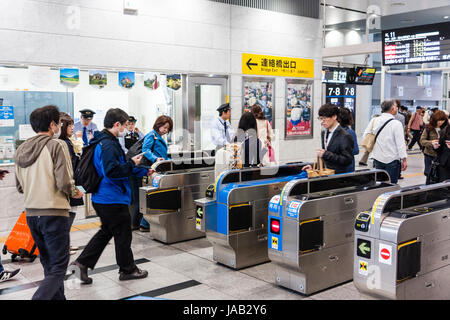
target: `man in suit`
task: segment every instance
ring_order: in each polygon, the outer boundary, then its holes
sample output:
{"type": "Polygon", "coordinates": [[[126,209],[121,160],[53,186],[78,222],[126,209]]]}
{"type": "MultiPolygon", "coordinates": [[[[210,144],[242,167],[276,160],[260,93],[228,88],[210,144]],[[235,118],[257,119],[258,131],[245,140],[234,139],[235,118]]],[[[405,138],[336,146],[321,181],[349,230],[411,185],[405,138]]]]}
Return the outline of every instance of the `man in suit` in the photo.
{"type": "MultiPolygon", "coordinates": [[[[321,106],[318,113],[321,124],[324,129],[321,133],[322,148],[316,150],[318,157],[322,158],[327,168],[335,170],[335,174],[347,172],[347,169],[354,159],[353,152],[353,138],[345,129],[340,126],[338,121],[339,109],[337,106],[328,103],[321,106]]],[[[311,166],[307,166],[302,169],[305,170],[311,166]]]]}

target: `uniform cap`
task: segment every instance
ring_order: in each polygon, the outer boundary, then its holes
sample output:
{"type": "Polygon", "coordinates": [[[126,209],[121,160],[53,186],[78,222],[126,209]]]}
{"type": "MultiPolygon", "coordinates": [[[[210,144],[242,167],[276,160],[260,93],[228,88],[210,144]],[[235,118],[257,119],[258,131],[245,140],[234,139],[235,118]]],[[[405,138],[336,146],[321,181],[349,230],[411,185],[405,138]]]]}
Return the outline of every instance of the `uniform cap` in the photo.
{"type": "Polygon", "coordinates": [[[80,110],[81,116],[84,118],[88,119],[92,119],[95,113],[93,110],[87,109],[82,109],[84,110],[80,110]]]}
{"type": "Polygon", "coordinates": [[[220,111],[224,111],[230,109],[231,109],[229,105],[229,103],[227,103],[220,105],[217,109],[217,111],[222,112],[220,111]]]}
{"type": "Polygon", "coordinates": [[[129,116],[129,117],[128,121],[130,122],[134,122],[133,123],[137,122],[137,119],[133,116],[129,116]]]}

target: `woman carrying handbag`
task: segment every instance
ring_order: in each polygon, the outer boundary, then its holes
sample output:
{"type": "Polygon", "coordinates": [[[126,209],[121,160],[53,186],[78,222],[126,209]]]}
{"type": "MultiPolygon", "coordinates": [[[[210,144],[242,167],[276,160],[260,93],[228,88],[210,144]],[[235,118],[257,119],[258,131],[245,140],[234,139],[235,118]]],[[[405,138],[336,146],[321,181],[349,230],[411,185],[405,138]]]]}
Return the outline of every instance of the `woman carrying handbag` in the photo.
{"type": "Polygon", "coordinates": [[[258,104],[254,104],[251,108],[251,111],[255,117],[257,122],[258,139],[259,139],[268,151],[264,156],[262,160],[264,165],[272,164],[276,164],[275,154],[274,150],[272,146],[272,142],[274,137],[272,129],[269,121],[265,117],[263,112],[261,108],[258,104]]]}

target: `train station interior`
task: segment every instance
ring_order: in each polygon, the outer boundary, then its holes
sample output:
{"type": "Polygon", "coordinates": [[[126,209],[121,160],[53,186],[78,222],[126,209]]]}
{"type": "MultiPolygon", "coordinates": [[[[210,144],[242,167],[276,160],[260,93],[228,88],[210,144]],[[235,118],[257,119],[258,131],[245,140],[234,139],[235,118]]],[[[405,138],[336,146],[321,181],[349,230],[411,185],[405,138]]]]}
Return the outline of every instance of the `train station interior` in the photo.
{"type": "MultiPolygon", "coordinates": [[[[385,101],[393,101],[413,115],[423,110],[423,126],[432,122],[434,111],[447,115],[450,110],[450,4],[448,0],[171,0],[1,0],[0,5],[0,172],[7,171],[0,181],[0,230],[1,262],[6,270],[20,269],[20,273],[5,281],[0,279],[0,300],[31,300],[44,280],[44,270],[39,255],[9,252],[6,244],[28,201],[16,188],[20,182],[15,155],[20,146],[37,135],[29,119],[33,110],[52,104],[72,118],[76,129],[87,109],[98,132],[107,130],[108,109],[119,108],[134,119],[135,127],[146,137],[161,116],[169,116],[174,126],[164,137],[168,157],[150,164],[152,175],[144,177],[129,202],[130,219],[137,210],[150,225],[133,227],[131,249],[136,267],[149,273],[143,278],[121,281],[114,239],[109,240],[93,270],[87,270],[92,283],[84,283],[73,263],[103,226],[89,192],[83,195],[83,203],[70,211],[77,213],[70,229],[70,259],[64,281],[64,293],[66,300],[216,300],[224,301],[277,300],[450,300],[450,241],[448,229],[450,180],[429,181],[431,160],[407,129],[414,124],[403,121],[402,135],[407,166],[394,180],[387,169],[377,168],[376,151],[368,153],[363,145],[369,125],[384,114],[385,101]],[[220,151],[211,128],[225,103],[232,112],[228,123],[237,134],[245,114],[260,105],[272,150],[269,165],[217,168],[220,151]],[[352,119],[349,125],[356,137],[352,171],[322,173],[318,168],[316,177],[305,169],[320,160],[317,149],[327,149],[329,139],[324,137],[323,115],[318,112],[324,104],[348,110],[352,119]]],[[[450,148],[450,139],[438,139],[444,147],[450,148]]],[[[83,142],[83,137],[74,133],[74,139],[83,142]]],[[[435,131],[443,137],[445,129],[435,131]]]]}

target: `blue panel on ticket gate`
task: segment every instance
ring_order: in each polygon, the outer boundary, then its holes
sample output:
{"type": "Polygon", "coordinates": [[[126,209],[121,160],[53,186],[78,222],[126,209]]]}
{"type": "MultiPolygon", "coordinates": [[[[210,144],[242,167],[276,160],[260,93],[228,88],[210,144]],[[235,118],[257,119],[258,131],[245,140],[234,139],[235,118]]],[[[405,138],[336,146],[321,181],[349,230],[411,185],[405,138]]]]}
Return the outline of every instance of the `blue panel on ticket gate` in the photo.
{"type": "Polygon", "coordinates": [[[269,203],[268,209],[269,213],[270,214],[274,214],[279,215],[279,211],[281,195],[279,194],[274,196],[273,196],[269,203]]]}
{"type": "Polygon", "coordinates": [[[216,213],[217,207],[217,203],[216,203],[209,205],[205,206],[204,218],[205,220],[205,230],[208,230],[216,232],[217,230],[217,217],[216,213]]]}
{"type": "Polygon", "coordinates": [[[298,219],[299,211],[302,204],[302,201],[296,200],[292,200],[287,207],[286,213],[287,217],[298,219]]]}
{"type": "Polygon", "coordinates": [[[159,183],[162,176],[160,175],[155,175],[153,178],[152,182],[152,186],[155,187],[159,187],[159,183]]]}
{"type": "Polygon", "coordinates": [[[268,215],[268,248],[273,250],[282,251],[282,218],[279,216],[268,215]]]}

